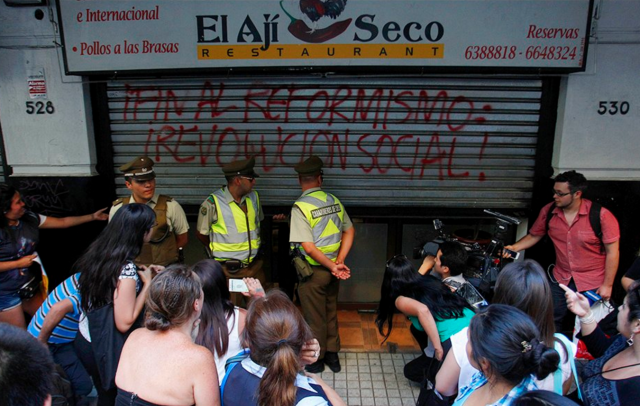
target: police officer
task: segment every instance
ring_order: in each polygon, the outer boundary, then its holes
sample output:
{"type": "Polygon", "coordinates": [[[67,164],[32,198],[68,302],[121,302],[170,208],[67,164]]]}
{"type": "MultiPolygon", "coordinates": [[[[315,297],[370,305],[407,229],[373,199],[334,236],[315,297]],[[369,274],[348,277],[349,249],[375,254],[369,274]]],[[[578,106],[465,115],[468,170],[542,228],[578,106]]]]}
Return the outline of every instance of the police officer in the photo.
{"type": "MultiPolygon", "coordinates": [[[[258,193],[253,190],[255,179],[260,176],[254,171],[255,158],[234,161],[222,167],[223,172],[228,184],[213,192],[201,205],[197,223],[197,237],[210,251],[211,256],[220,262],[227,279],[250,277],[257,278],[264,286],[265,278],[263,268],[263,260],[259,258],[260,242],[260,223],[264,217],[258,193]]],[[[233,303],[239,304],[240,299],[238,295],[232,294],[233,303]]]]}
{"type": "Polygon", "coordinates": [[[290,242],[295,249],[299,249],[312,266],[313,274],[309,279],[299,283],[298,292],[305,320],[310,326],[315,337],[320,343],[321,351],[318,361],[306,367],[307,371],[314,373],[322,372],[326,363],[333,372],[339,372],[341,368],[337,352],[341,349],[338,331],[337,302],[340,279],[349,279],[351,270],[343,263],[351,248],[355,234],[355,229],[341,202],[334,195],[324,192],[321,188],[323,181],[322,160],[314,155],[295,167],[303,193],[294,204],[291,214],[291,223],[290,242]]]}
{"type": "Polygon", "coordinates": [[[180,204],[170,197],[156,193],[156,175],[153,169],[154,163],[148,156],[140,156],[119,168],[124,175],[126,187],[132,192],[131,196],[118,199],[114,201],[109,214],[109,220],[123,206],[130,203],[139,203],[148,205],[156,213],[156,224],[153,228],[150,242],[144,244],[141,252],[135,262],[139,265],[148,265],[153,264],[166,266],[179,261],[180,251],[188,242],[188,234],[189,227],[185,213],[180,204]]]}

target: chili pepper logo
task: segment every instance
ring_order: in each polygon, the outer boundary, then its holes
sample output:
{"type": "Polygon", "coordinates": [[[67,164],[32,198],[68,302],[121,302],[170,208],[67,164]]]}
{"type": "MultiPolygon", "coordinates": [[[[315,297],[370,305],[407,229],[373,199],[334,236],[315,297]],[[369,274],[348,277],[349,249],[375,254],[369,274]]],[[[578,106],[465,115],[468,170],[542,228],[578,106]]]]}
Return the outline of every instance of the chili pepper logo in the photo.
{"type": "Polygon", "coordinates": [[[329,17],[333,19],[337,18],[345,8],[347,0],[300,0],[300,9],[314,23],[314,27],[310,27],[301,19],[297,19],[287,12],[283,5],[283,0],[279,3],[283,11],[291,20],[288,30],[293,36],[302,41],[309,43],[322,43],[331,40],[344,32],[348,27],[352,20],[351,18],[341,21],[336,22],[324,28],[316,28],[315,24],[321,17],[329,17]]]}

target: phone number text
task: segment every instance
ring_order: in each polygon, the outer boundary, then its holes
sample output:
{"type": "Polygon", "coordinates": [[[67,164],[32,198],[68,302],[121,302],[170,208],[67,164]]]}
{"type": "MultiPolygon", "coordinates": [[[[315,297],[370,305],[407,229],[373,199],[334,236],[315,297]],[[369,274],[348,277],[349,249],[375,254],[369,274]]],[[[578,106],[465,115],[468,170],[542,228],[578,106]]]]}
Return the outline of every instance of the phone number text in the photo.
{"type": "Polygon", "coordinates": [[[525,51],[519,50],[517,46],[472,45],[466,48],[464,56],[466,60],[494,60],[505,59],[510,60],[515,59],[519,56],[523,55],[528,60],[575,60],[577,53],[577,47],[563,46],[528,46],[525,51]]]}

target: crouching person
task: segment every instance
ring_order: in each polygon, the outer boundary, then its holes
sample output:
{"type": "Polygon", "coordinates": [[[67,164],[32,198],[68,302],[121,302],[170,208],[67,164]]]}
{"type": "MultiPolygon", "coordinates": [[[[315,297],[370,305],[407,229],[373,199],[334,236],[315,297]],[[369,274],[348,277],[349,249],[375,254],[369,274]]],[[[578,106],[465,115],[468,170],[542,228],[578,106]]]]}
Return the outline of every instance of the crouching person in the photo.
{"type": "Polygon", "coordinates": [[[43,344],[47,346],[55,362],[61,366],[69,379],[73,390],[76,397],[86,396],[91,392],[93,385],[91,378],[79,359],[74,347],[73,343],[77,334],[79,321],[81,315],[80,298],[78,281],[80,274],[76,273],[64,281],[54,289],[36,312],[28,327],[28,332],[43,344]]]}

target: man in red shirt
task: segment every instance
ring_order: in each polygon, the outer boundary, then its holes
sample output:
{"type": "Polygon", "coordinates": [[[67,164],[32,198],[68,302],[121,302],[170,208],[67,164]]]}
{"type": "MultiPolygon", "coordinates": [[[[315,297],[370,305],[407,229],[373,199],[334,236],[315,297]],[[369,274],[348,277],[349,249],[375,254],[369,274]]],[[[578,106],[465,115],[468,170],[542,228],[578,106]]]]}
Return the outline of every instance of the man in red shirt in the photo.
{"type": "Polygon", "coordinates": [[[560,173],[554,180],[554,201],[543,207],[528,234],[513,245],[504,247],[516,251],[520,251],[532,247],[547,234],[546,224],[548,211],[554,210],[548,226],[548,233],[554,245],[556,253],[556,263],[551,284],[554,301],[554,316],[557,331],[561,331],[562,320],[567,313],[566,302],[563,290],[559,288],[558,282],[566,285],[573,289],[581,292],[593,290],[605,300],[610,299],[619,261],[619,241],[620,235],[618,222],[611,212],[605,208],[601,209],[600,218],[602,242],[592,229],[589,218],[592,201],[581,198],[587,187],[587,181],[583,175],[574,171],[560,173]]]}

